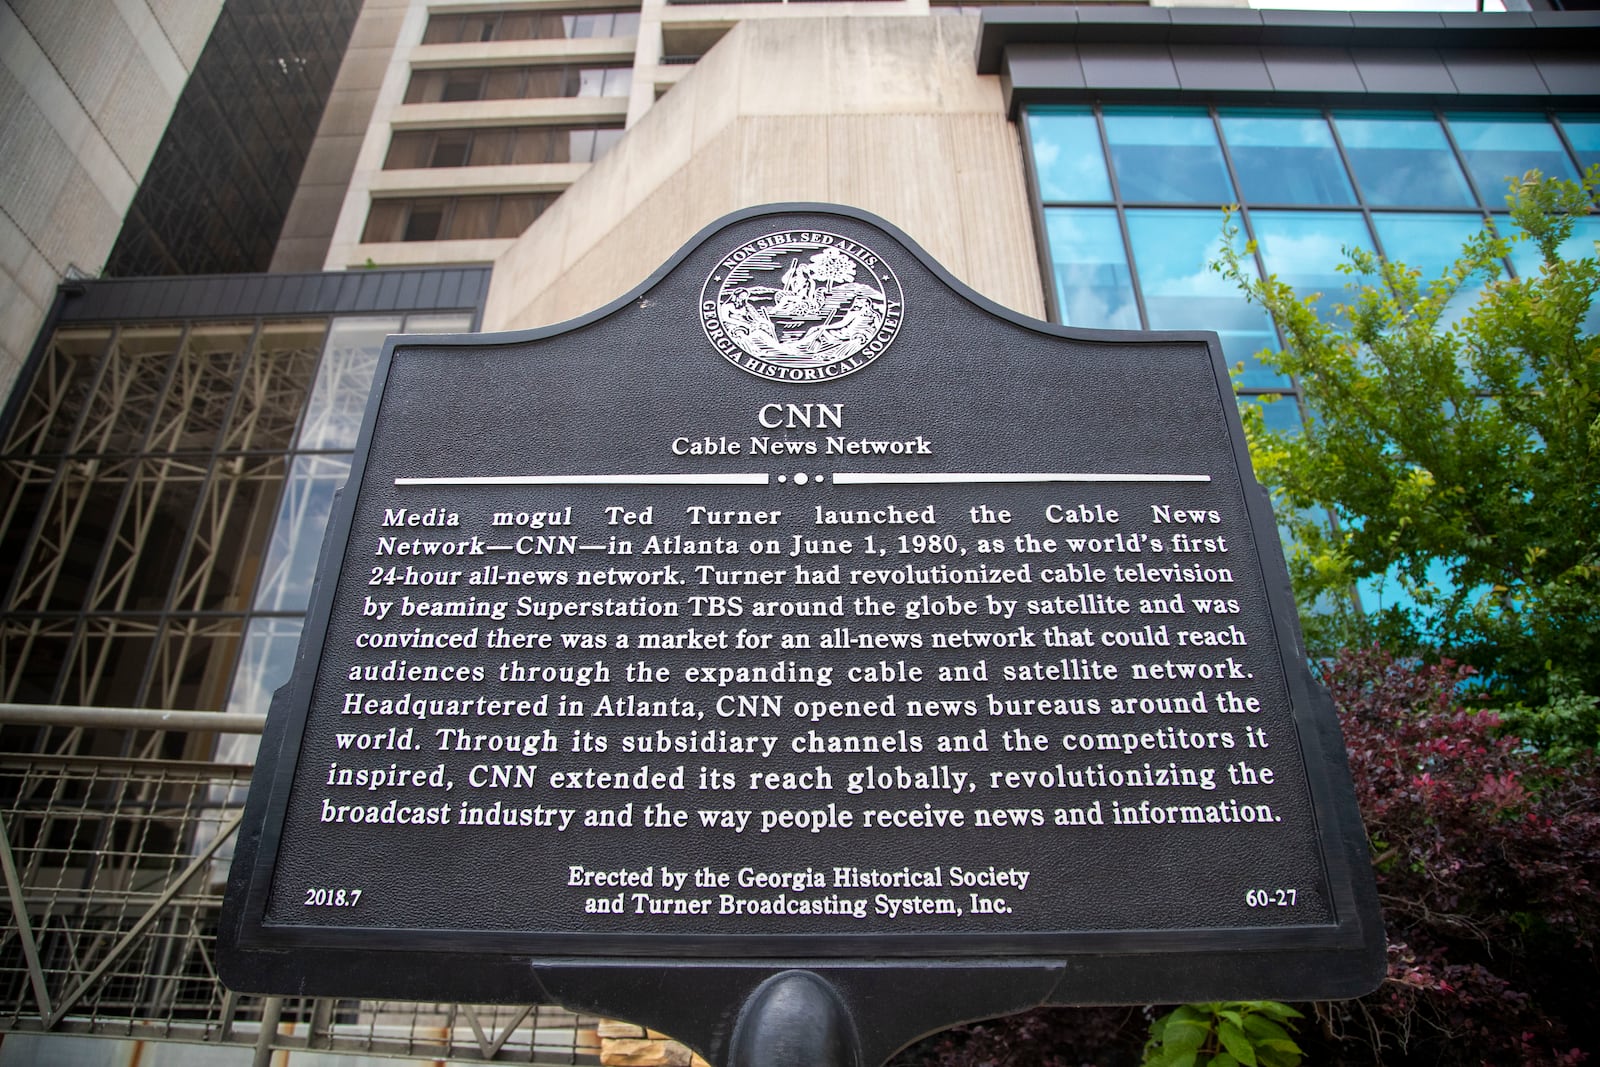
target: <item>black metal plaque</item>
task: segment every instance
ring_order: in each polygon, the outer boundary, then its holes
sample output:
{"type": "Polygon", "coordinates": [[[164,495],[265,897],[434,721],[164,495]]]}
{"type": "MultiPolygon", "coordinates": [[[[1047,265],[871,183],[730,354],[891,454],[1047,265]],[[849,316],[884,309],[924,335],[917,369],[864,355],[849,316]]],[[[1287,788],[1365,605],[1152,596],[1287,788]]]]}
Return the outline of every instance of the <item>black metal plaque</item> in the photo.
{"type": "Polygon", "coordinates": [[[1336,719],[1307,671],[1270,507],[1255,484],[1215,334],[1083,332],[1030,321],[974,295],[885,222],[852,210],[795,205],[746,211],[711,226],[636,292],[574,323],[512,335],[392,338],[382,358],[351,476],[334,514],[294,676],[274,701],[222,927],[223,976],[245,991],[480,1001],[550,1000],[646,1022],[725,1058],[735,1010],[756,986],[786,967],[810,971],[839,993],[869,1063],[931,1028],[1036,1004],[1359,995],[1382,974],[1383,936],[1336,719]]]}

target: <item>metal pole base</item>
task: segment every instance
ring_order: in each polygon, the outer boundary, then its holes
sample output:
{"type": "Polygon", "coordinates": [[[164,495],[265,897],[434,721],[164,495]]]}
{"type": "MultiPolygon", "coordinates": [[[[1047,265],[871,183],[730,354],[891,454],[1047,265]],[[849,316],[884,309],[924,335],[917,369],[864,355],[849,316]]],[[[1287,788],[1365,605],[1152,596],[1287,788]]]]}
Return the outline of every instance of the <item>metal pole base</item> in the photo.
{"type": "Polygon", "coordinates": [[[859,1045],[853,1020],[832,986],[814,973],[792,969],[773,976],[759,985],[742,1006],[730,1044],[728,1067],[860,1067],[859,1045]]]}

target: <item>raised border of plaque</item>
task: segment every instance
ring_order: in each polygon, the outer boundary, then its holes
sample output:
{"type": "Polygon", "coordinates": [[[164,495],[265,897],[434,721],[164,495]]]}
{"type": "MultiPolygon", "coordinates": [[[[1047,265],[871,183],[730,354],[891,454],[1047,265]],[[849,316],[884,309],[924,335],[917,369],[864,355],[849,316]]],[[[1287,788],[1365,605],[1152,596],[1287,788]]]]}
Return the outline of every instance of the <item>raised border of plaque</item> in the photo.
{"type": "MultiPolygon", "coordinates": [[[[292,679],[275,695],[233,864],[219,938],[219,969],[230,988],[261,993],[513,1003],[542,1002],[638,1021],[688,1042],[719,1064],[731,1054],[738,1009],[777,975],[798,969],[830,986],[854,1026],[860,1062],[875,1063],[921,1034],[955,1023],[1045,1004],[1136,1003],[1250,998],[1321,999],[1357,996],[1375,987],[1385,968],[1383,930],[1336,716],[1308,670],[1270,503],[1255,481],[1219,343],[1215,333],[1094,331],[1055,326],[1006,310],[959,282],[896,227],[864,211],[822,204],[781,204],[743,210],[710,224],[636,289],[578,320],[506,334],[390,337],[382,353],[348,483],[334,507],[292,679]],[[745,407],[759,389],[784,402],[813,402],[840,388],[917,396],[924,376],[982,392],[1044,388],[1022,379],[994,387],[980,347],[966,337],[953,350],[936,350],[941,325],[965,317],[995,337],[1059,347],[1061,361],[1090,348],[1141,382],[1158,382],[1173,351],[1201,366],[1195,404],[1219,416],[1254,551],[1232,561],[1260,571],[1262,618],[1270,620],[1310,807],[1311,838],[1326,889],[1327,922],[1141,927],[1135,914],[1114,927],[964,928],[962,921],[913,932],[804,932],[789,928],[718,930],[715,920],[669,930],[582,928],[554,921],[546,929],[474,927],[472,900],[439,900],[427,920],[355,925],[318,915],[318,922],[271,921],[275,870],[294,856],[292,792],[318,773],[302,750],[341,590],[365,494],[386,491],[393,473],[374,448],[389,420],[416,422],[427,402],[417,382],[396,386],[408,361],[476,360],[471,382],[482,384],[488,360],[522,360],[535,367],[551,351],[562,351],[567,378],[524,372],[571,401],[575,470],[600,464],[608,450],[638,449],[644,427],[608,420],[607,360],[663,359],[652,371],[663,383],[684,372],[674,361],[698,360],[691,385],[662,384],[664,406],[681,399],[672,389],[704,388],[704,366],[723,377],[745,407]],[[752,286],[776,278],[777,258],[763,264],[770,278],[739,272],[735,251],[776,235],[820,235],[859,250],[852,266],[817,260],[813,278],[790,269],[782,285],[752,286]],[[807,309],[817,313],[816,281],[831,271],[854,287],[835,298],[822,326],[804,327],[807,309]],[[584,349],[595,327],[609,320],[633,332],[608,334],[610,349],[584,349]],[[779,311],[802,325],[782,335],[769,327],[779,311]],[[760,315],[747,310],[756,297],[769,305],[760,315]]],[[[375,878],[394,888],[406,884],[406,856],[397,848],[365,857],[375,878]]],[[[1066,411],[1087,433],[1113,439],[1116,413],[1066,411]]],[[[1197,426],[1175,416],[1164,423],[1168,450],[1180,455],[1197,426]]],[[[515,434],[507,436],[505,469],[520,469],[515,434]]],[[[517,401],[512,395],[478,399],[503,405],[514,422],[517,401]]],[[[439,381],[440,396],[459,383],[439,381]]],[[[991,430],[970,434],[980,446],[991,430]]]]}

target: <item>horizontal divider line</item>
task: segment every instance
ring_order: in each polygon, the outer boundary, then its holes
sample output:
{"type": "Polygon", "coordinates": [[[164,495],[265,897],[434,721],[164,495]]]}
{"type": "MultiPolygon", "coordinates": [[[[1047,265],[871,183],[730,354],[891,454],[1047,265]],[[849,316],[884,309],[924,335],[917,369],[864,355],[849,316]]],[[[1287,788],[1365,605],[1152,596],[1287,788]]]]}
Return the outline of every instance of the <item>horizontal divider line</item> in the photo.
{"type": "Polygon", "coordinates": [[[946,483],[1030,483],[1179,482],[1210,482],[1211,476],[1202,474],[1112,474],[1090,473],[986,473],[982,472],[922,473],[841,473],[833,474],[835,484],[923,484],[946,483]]]}
{"type": "Polygon", "coordinates": [[[668,485],[672,484],[699,485],[766,485],[770,483],[770,475],[762,473],[746,474],[679,474],[511,476],[449,477],[425,478],[396,478],[393,483],[398,486],[541,485],[668,485]]]}

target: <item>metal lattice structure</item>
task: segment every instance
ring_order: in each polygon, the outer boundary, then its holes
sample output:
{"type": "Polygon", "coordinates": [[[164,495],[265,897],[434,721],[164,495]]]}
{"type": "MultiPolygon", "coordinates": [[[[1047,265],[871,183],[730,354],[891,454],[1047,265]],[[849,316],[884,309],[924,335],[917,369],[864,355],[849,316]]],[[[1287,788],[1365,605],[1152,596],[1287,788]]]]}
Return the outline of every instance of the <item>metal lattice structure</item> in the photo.
{"type": "Polygon", "coordinates": [[[218,734],[259,734],[261,716],[0,705],[8,737],[37,734],[33,751],[0,753],[0,865],[9,912],[0,931],[0,1033],[58,1033],[255,1047],[261,1057],[280,1049],[461,1061],[579,1064],[598,1062],[597,1020],[546,1006],[496,1006],[250,996],[228,992],[216,978],[214,944],[227,868],[251,772],[245,765],[172,757],[163,753],[194,751],[218,734]]]}

